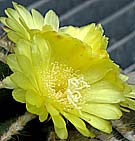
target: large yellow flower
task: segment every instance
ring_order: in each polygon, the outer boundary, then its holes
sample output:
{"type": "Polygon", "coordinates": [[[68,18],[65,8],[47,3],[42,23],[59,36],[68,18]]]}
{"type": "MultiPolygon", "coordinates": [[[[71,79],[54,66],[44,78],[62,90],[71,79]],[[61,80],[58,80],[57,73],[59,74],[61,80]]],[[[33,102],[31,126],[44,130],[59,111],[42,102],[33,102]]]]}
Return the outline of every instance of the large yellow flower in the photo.
{"type": "Polygon", "coordinates": [[[109,78],[115,76],[115,73],[118,73],[118,68],[110,60],[106,59],[94,58],[91,56],[91,52],[90,48],[78,40],[66,35],[59,34],[55,32],[47,32],[41,35],[34,35],[32,41],[20,40],[17,44],[15,50],[15,54],[10,54],[7,59],[7,63],[10,67],[14,73],[4,81],[10,80],[10,84],[7,86],[14,88],[13,93],[12,93],[15,100],[20,101],[18,102],[26,103],[26,107],[29,112],[39,115],[40,122],[41,121],[47,120],[48,112],[51,116],[54,123],[55,130],[58,136],[63,139],[67,138],[66,124],[62,116],[68,119],[83,135],[88,136],[93,136],[93,134],[87,129],[83,120],[89,123],[96,128],[105,132],[110,133],[111,131],[111,125],[109,120],[114,119],[119,119],[122,114],[118,103],[124,99],[124,98],[121,92],[123,86],[119,87],[112,84],[109,78]],[[111,87],[115,87],[112,90],[111,87]]]}
{"type": "Polygon", "coordinates": [[[89,131],[86,126],[84,120],[92,126],[104,132],[109,133],[111,132],[111,120],[118,119],[122,116],[121,109],[126,110],[120,106],[122,106],[135,109],[135,105],[129,105],[131,98],[135,98],[135,95],[130,87],[122,80],[124,76],[120,77],[120,72],[119,67],[110,60],[106,51],[107,41],[106,37],[102,36],[103,32],[100,25],[96,26],[93,24],[82,28],[68,27],[58,29],[58,19],[56,23],[57,16],[51,10],[45,17],[45,21],[43,18],[37,11],[33,10],[32,15],[21,6],[14,3],[15,10],[11,9],[7,9],[8,18],[1,18],[1,20],[9,29],[5,29],[8,33],[9,38],[16,43],[16,46],[13,53],[7,56],[7,63],[13,72],[12,75],[3,80],[3,84],[8,88],[14,89],[12,93],[15,100],[22,103],[26,103],[26,107],[28,111],[39,116],[41,122],[46,120],[49,114],[53,121],[56,134],[62,139],[66,139],[68,135],[66,127],[66,123],[63,117],[71,122],[80,133],[88,137],[94,137],[94,134],[89,131]]]}

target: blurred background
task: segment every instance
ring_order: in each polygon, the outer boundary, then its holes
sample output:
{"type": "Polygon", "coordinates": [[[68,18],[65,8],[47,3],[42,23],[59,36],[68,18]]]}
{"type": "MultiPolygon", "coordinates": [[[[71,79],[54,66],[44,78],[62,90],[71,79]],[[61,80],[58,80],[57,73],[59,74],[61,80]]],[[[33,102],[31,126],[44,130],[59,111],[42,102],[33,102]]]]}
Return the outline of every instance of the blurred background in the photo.
{"type": "MultiPolygon", "coordinates": [[[[109,51],[110,56],[115,63],[119,64],[121,68],[124,73],[129,73],[135,70],[135,0],[14,0],[14,1],[23,5],[29,10],[33,8],[37,9],[39,11],[44,15],[49,9],[53,9],[57,13],[60,18],[60,26],[68,25],[81,26],[86,25],[90,23],[101,23],[105,31],[105,35],[109,38],[108,53],[109,51]]],[[[2,132],[4,125],[5,120],[10,120],[8,119],[17,115],[23,114],[25,111],[25,105],[18,103],[12,100],[11,91],[7,90],[2,90],[1,93],[6,95],[0,95],[0,122],[3,126],[0,126],[0,132],[2,132]]],[[[24,131],[20,132],[25,136],[19,138],[20,141],[41,141],[46,139],[48,132],[42,124],[40,124],[35,118],[34,122],[30,122],[26,127],[24,131]],[[30,137],[32,133],[33,137],[30,137]]],[[[0,16],[4,16],[4,10],[9,7],[12,7],[12,0],[0,0],[0,16]]],[[[10,71],[4,64],[0,63],[0,74],[1,80],[3,76],[9,75],[10,71]]],[[[51,129],[50,123],[47,123],[49,128],[51,129]]],[[[17,140],[19,139],[15,136],[13,140],[17,140]]],[[[54,141],[56,140],[51,140],[54,141]]]]}

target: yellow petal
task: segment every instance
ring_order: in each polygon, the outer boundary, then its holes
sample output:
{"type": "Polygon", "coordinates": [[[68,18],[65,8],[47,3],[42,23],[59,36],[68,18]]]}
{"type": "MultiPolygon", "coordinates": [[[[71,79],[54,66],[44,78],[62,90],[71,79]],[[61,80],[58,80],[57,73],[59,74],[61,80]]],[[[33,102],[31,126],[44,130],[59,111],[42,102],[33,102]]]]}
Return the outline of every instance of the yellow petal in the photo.
{"type": "Polygon", "coordinates": [[[97,104],[93,103],[95,104],[84,104],[82,107],[82,111],[83,111],[96,116],[98,117],[102,117],[101,118],[110,120],[111,119],[118,119],[122,116],[122,112],[121,112],[119,107],[118,105],[110,104],[97,104]],[[96,107],[96,111],[95,109],[96,107]]]}
{"type": "Polygon", "coordinates": [[[85,129],[86,127],[85,123],[78,117],[71,114],[69,114],[65,112],[62,114],[76,127],[80,128],[85,129]]]}
{"type": "Polygon", "coordinates": [[[83,119],[91,125],[97,129],[98,129],[104,132],[109,133],[112,131],[112,127],[110,121],[108,121],[98,117],[92,115],[84,112],[82,112],[82,114],[81,118],[83,119]]]}
{"type": "Polygon", "coordinates": [[[127,81],[128,80],[128,76],[123,74],[120,74],[120,77],[122,81],[127,81]]]}
{"type": "Polygon", "coordinates": [[[117,72],[119,72],[119,68],[114,64],[113,64],[111,60],[107,59],[100,59],[96,61],[91,62],[93,61],[91,61],[88,65],[87,63],[87,67],[85,66],[84,75],[86,80],[91,84],[92,83],[96,83],[94,82],[98,81],[104,77],[109,71],[113,70],[117,72]]]}
{"type": "Polygon", "coordinates": [[[25,38],[26,37],[22,34],[17,32],[11,31],[8,32],[8,37],[12,42],[16,43],[21,39],[27,39],[27,37],[25,38]]]}
{"type": "Polygon", "coordinates": [[[38,107],[34,105],[32,105],[28,102],[26,100],[26,107],[28,111],[28,112],[39,115],[42,113],[43,109],[42,107],[38,107]]]}
{"type": "Polygon", "coordinates": [[[99,89],[97,90],[106,89],[111,89],[121,92],[123,91],[125,86],[124,87],[124,83],[119,79],[119,71],[115,71],[114,69],[112,70],[107,73],[106,73],[105,77],[104,77],[99,81],[91,85],[91,89],[99,89]]]}
{"type": "Polygon", "coordinates": [[[17,72],[13,73],[10,77],[10,78],[15,84],[17,86],[25,90],[31,89],[35,89],[33,86],[35,85],[32,85],[33,81],[34,80],[30,80],[32,79],[26,77],[24,74],[19,72],[17,72]]]}
{"type": "Polygon", "coordinates": [[[46,106],[42,106],[41,112],[39,114],[39,118],[40,122],[44,122],[48,117],[48,112],[46,108],[44,107],[46,106]]]}
{"type": "Polygon", "coordinates": [[[80,41],[69,36],[68,36],[54,32],[46,32],[41,36],[43,37],[49,42],[51,49],[52,62],[55,61],[59,62],[61,64],[66,64],[71,67],[77,69],[81,70],[81,69],[85,68],[90,61],[91,57],[91,48],[84,44],[80,41]]]}
{"type": "Polygon", "coordinates": [[[66,124],[64,120],[60,115],[54,116],[53,115],[51,116],[54,124],[55,131],[59,138],[63,139],[67,139],[68,135],[66,127],[66,124]]]}
{"type": "Polygon", "coordinates": [[[29,104],[34,105],[38,107],[42,107],[41,106],[43,102],[42,98],[39,94],[32,90],[28,90],[26,94],[26,100],[29,104]]]}
{"type": "Polygon", "coordinates": [[[84,120],[82,120],[78,117],[69,113],[63,112],[62,113],[66,119],[70,121],[80,133],[87,137],[94,137],[94,134],[89,131],[86,126],[84,122],[82,121],[84,120]]]}
{"type": "Polygon", "coordinates": [[[87,129],[84,129],[76,127],[76,128],[83,136],[88,137],[94,138],[95,136],[95,134],[94,134],[86,128],[87,129]]]}
{"type": "Polygon", "coordinates": [[[53,116],[55,116],[59,115],[59,111],[55,108],[53,108],[55,107],[50,104],[46,104],[47,111],[53,116]]]}
{"type": "Polygon", "coordinates": [[[0,22],[4,24],[4,25],[8,27],[7,22],[6,24],[6,19],[8,18],[4,17],[0,17],[0,22]]]}
{"type": "Polygon", "coordinates": [[[39,117],[40,122],[42,122],[46,120],[48,116],[48,113],[45,107],[45,106],[38,107],[34,105],[32,105],[28,102],[26,100],[26,107],[29,112],[40,116],[39,117]]]}
{"type": "Polygon", "coordinates": [[[130,109],[135,110],[135,100],[134,99],[126,98],[124,102],[121,102],[121,106],[126,107],[130,109]]]}
{"type": "Polygon", "coordinates": [[[19,102],[24,103],[26,102],[25,95],[26,95],[26,91],[22,89],[18,88],[17,88],[13,90],[12,95],[15,100],[19,102]]]}
{"type": "Polygon", "coordinates": [[[135,99],[135,86],[133,85],[129,85],[130,91],[125,94],[125,97],[135,99]]]}
{"type": "Polygon", "coordinates": [[[15,10],[11,8],[7,8],[5,11],[6,15],[10,18],[12,19],[12,17],[15,21],[20,22],[19,20],[19,16],[16,10],[15,10]]]}
{"type": "Polygon", "coordinates": [[[37,10],[33,9],[32,10],[32,15],[34,27],[36,29],[42,29],[44,20],[43,17],[37,10]]]}
{"type": "Polygon", "coordinates": [[[33,74],[32,69],[33,71],[32,65],[30,61],[26,56],[22,55],[16,55],[17,60],[16,60],[19,66],[19,67],[24,74],[26,74],[26,76],[32,76],[33,74]],[[30,72],[30,70],[31,70],[31,71],[30,72]]]}
{"type": "Polygon", "coordinates": [[[2,80],[2,84],[4,85],[4,88],[11,89],[13,89],[17,87],[13,82],[12,80],[11,82],[10,76],[8,76],[2,80]]]}
{"type": "Polygon", "coordinates": [[[14,7],[18,13],[21,19],[25,21],[26,25],[31,28],[33,28],[33,20],[31,14],[27,11],[29,10],[27,10],[22,6],[14,2],[12,2],[14,7]]]}
{"type": "Polygon", "coordinates": [[[52,119],[54,124],[57,128],[65,128],[66,126],[64,119],[59,115],[55,116],[52,115],[52,119]]]}
{"type": "Polygon", "coordinates": [[[13,20],[14,19],[7,18],[5,22],[7,23],[8,27],[15,31],[16,32],[17,32],[21,34],[23,33],[23,37],[24,35],[27,39],[31,39],[30,38],[29,34],[26,30],[20,23],[13,20]]]}
{"type": "Polygon", "coordinates": [[[19,40],[16,45],[15,52],[17,55],[21,55],[26,56],[30,61],[31,59],[31,43],[28,41],[21,39],[23,40],[19,40]]]}
{"type": "Polygon", "coordinates": [[[65,140],[63,139],[67,139],[68,135],[67,129],[65,128],[59,128],[54,126],[55,131],[57,135],[59,138],[65,140]]]}
{"type": "Polygon", "coordinates": [[[21,70],[17,62],[17,60],[15,54],[12,54],[8,55],[7,59],[7,63],[12,71],[17,72],[15,71],[21,72],[21,70]]]}
{"type": "Polygon", "coordinates": [[[73,37],[78,39],[86,43],[90,46],[91,46],[93,50],[102,49],[106,49],[108,42],[108,37],[107,39],[104,35],[103,37],[103,30],[100,24],[96,26],[94,25],[96,24],[91,24],[80,28],[74,27],[73,26],[65,27],[61,28],[60,31],[68,34],[73,37]]]}
{"type": "Polygon", "coordinates": [[[31,58],[33,66],[40,69],[41,72],[43,70],[44,72],[46,67],[47,67],[50,60],[50,56],[51,54],[50,50],[49,45],[46,41],[38,36],[35,36],[31,45],[31,58]]]}
{"type": "Polygon", "coordinates": [[[50,10],[46,13],[44,21],[44,25],[50,25],[53,29],[54,31],[58,31],[59,25],[59,19],[57,15],[56,15],[54,11],[50,10]]]}
{"type": "Polygon", "coordinates": [[[83,91],[86,93],[86,99],[90,104],[90,102],[103,103],[118,103],[124,100],[124,96],[121,92],[114,89],[103,89],[105,88],[98,90],[94,89],[89,91],[85,91],[87,92],[83,91]]]}
{"type": "MultiPolygon", "coordinates": [[[[12,54],[8,56],[7,61],[8,64],[13,71],[16,72],[15,75],[17,76],[12,75],[11,76],[11,80],[13,76],[14,77],[18,77],[16,78],[20,77],[20,80],[22,75],[24,76],[24,81],[28,81],[27,80],[29,81],[24,83],[28,83],[30,82],[37,90],[38,88],[37,82],[36,80],[33,69],[32,64],[31,64],[29,59],[25,56],[21,55],[17,55],[17,60],[14,54],[12,54]],[[21,75],[19,76],[16,75],[21,75]],[[31,78],[30,80],[28,79],[31,78]]],[[[17,81],[19,81],[18,79],[17,81]]],[[[22,81],[21,79],[20,81],[22,81]]]]}

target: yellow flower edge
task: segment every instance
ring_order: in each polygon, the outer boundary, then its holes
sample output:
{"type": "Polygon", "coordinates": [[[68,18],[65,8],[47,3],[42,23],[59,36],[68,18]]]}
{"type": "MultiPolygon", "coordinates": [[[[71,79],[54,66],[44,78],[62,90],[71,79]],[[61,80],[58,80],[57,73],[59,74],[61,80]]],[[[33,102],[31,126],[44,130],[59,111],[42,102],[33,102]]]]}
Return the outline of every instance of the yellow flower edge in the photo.
{"type": "Polygon", "coordinates": [[[63,117],[71,122],[81,134],[87,137],[94,137],[95,135],[87,129],[85,122],[89,123],[93,127],[104,132],[109,133],[112,131],[111,120],[119,119],[122,115],[122,110],[127,111],[127,108],[135,110],[135,91],[133,86],[128,86],[125,81],[127,78],[120,74],[120,68],[110,60],[106,50],[108,39],[103,35],[103,31],[101,25],[90,24],[90,25],[79,28],[70,26],[68,27],[59,28],[59,23],[57,15],[52,10],[47,13],[44,18],[40,13],[33,9],[31,15],[23,6],[13,3],[15,10],[10,8],[6,10],[8,18],[2,17],[0,19],[3,24],[9,28],[4,28],[9,37],[16,45],[14,52],[7,57],[7,63],[13,72],[14,73],[7,77],[2,81],[6,88],[13,89],[12,95],[15,100],[22,103],[26,103],[26,107],[29,112],[38,115],[41,122],[45,121],[48,117],[48,113],[51,116],[54,126],[55,131],[59,138],[64,139],[68,138],[68,134],[66,126],[66,122],[63,117]]]}

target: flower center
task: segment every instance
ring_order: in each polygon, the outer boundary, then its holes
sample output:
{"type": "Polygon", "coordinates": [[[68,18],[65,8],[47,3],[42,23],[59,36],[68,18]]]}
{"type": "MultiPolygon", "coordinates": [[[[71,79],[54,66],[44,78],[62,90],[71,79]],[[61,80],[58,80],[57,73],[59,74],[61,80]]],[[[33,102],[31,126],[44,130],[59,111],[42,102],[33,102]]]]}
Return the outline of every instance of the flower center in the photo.
{"type": "Polygon", "coordinates": [[[79,75],[78,76],[78,72],[73,70],[72,68],[62,64],[55,62],[56,63],[52,63],[48,70],[46,74],[46,85],[48,90],[49,96],[49,97],[53,98],[62,104],[63,104],[71,108],[71,107],[75,107],[77,109],[79,108],[78,104],[82,102],[82,99],[81,90],[87,88],[91,86],[86,82],[85,82],[83,77],[79,75]]]}

